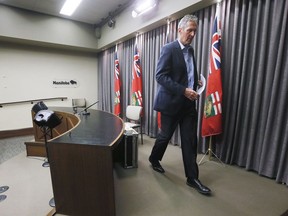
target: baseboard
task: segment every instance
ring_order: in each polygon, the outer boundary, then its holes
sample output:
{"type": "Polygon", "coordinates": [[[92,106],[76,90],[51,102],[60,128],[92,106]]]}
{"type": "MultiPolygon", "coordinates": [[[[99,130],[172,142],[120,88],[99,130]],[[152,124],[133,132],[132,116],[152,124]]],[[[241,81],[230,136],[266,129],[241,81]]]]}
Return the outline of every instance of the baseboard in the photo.
{"type": "Polygon", "coordinates": [[[26,128],[13,130],[1,131],[0,132],[0,139],[8,138],[13,137],[22,136],[33,135],[33,129],[32,127],[30,128],[26,128]]]}

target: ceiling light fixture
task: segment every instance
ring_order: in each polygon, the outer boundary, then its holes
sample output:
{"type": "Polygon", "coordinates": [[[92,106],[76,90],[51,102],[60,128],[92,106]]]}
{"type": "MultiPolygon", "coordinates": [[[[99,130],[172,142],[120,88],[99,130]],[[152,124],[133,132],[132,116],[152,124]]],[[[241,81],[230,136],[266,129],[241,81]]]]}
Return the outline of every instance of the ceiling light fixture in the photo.
{"type": "Polygon", "coordinates": [[[71,16],[74,12],[81,2],[83,0],[66,0],[66,1],[63,6],[60,12],[60,14],[67,15],[67,16],[71,16]]]}
{"type": "Polygon", "coordinates": [[[157,5],[157,0],[147,0],[143,2],[142,2],[139,4],[137,6],[132,12],[132,17],[134,17],[134,18],[143,14],[147,12],[153,8],[157,5]]]}

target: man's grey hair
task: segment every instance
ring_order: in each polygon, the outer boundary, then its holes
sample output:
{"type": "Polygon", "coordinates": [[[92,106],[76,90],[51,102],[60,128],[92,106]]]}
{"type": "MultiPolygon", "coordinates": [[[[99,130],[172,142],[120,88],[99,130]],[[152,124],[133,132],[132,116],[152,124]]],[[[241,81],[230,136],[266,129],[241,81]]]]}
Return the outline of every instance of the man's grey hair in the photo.
{"type": "Polygon", "coordinates": [[[179,21],[178,26],[178,28],[185,28],[188,22],[192,21],[193,22],[197,24],[198,26],[198,17],[194,15],[186,15],[179,21]]]}

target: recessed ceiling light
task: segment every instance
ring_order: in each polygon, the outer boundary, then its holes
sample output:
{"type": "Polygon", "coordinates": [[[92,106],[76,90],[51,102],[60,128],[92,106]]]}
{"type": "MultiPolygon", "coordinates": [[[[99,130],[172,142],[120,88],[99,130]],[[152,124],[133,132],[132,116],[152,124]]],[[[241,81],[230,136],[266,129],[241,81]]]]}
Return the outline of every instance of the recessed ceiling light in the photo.
{"type": "Polygon", "coordinates": [[[66,1],[61,9],[60,14],[67,15],[67,16],[71,16],[74,12],[81,2],[83,0],[66,0],[66,1]]]}
{"type": "Polygon", "coordinates": [[[137,6],[132,12],[132,17],[134,17],[134,18],[138,16],[142,15],[142,14],[147,12],[153,8],[157,5],[157,0],[147,0],[145,1],[144,1],[137,5],[137,6]]]}

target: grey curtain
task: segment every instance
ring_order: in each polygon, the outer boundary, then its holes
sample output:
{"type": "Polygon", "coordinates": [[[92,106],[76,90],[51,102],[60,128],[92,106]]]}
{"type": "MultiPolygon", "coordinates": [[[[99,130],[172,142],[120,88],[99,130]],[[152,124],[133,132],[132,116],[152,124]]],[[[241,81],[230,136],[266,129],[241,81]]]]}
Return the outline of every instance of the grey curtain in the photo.
{"type": "MultiPolygon", "coordinates": [[[[288,31],[287,27],[288,1],[278,0],[223,0],[221,4],[222,40],[222,60],[221,64],[222,70],[223,104],[223,134],[213,137],[213,150],[226,164],[235,164],[249,170],[255,171],[260,175],[266,176],[274,179],[278,182],[288,183],[288,115],[286,109],[288,102],[288,52],[288,31]]],[[[154,78],[157,61],[162,47],[165,43],[176,39],[178,20],[169,23],[169,34],[167,34],[167,25],[163,26],[141,35],[137,36],[137,42],[140,54],[143,77],[144,118],[144,132],[151,137],[155,137],[157,132],[157,114],[153,109],[154,96],[157,89],[157,85],[154,78]]],[[[192,44],[195,50],[198,71],[207,77],[209,64],[209,54],[212,26],[217,6],[213,5],[193,13],[199,17],[199,28],[192,44]]],[[[115,47],[114,47],[99,54],[99,99],[102,110],[113,112],[114,90],[114,55],[115,47]]],[[[130,102],[130,96],[132,69],[132,61],[134,53],[135,38],[118,45],[118,55],[120,63],[120,75],[122,82],[121,93],[123,116],[125,116],[125,108],[130,102]]],[[[201,121],[205,97],[201,96],[198,103],[199,121],[199,152],[205,153],[208,146],[208,140],[200,137],[201,121]]],[[[178,129],[173,136],[172,143],[181,145],[178,129]]]]}
{"type": "Polygon", "coordinates": [[[288,57],[287,53],[288,49],[288,31],[287,27],[288,1],[276,0],[256,1],[226,1],[223,5],[223,15],[224,19],[222,40],[223,38],[223,78],[224,103],[223,107],[224,119],[224,132],[218,142],[218,146],[220,156],[226,163],[238,165],[244,167],[248,170],[255,170],[261,175],[268,176],[274,178],[279,182],[288,182],[288,160],[287,156],[288,138],[288,115],[286,110],[288,103],[288,99],[287,95],[288,91],[287,83],[288,79],[288,57]]]}

